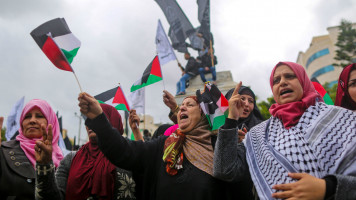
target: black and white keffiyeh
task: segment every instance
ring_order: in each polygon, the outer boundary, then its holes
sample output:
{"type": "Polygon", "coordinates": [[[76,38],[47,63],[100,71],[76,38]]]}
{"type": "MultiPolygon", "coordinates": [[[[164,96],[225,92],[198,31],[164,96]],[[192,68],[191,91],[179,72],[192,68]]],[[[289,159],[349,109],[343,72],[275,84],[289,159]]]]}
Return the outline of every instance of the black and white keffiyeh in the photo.
{"type": "Polygon", "coordinates": [[[311,106],[304,112],[297,125],[287,130],[278,118],[272,117],[268,120],[256,126],[247,134],[246,141],[247,160],[252,178],[260,199],[272,199],[272,193],[277,192],[271,188],[274,185],[288,183],[296,181],[288,176],[288,172],[299,173],[307,173],[313,176],[321,178],[328,174],[339,174],[356,176],[356,113],[336,106],[329,106],[319,101],[315,106],[311,106]]]}

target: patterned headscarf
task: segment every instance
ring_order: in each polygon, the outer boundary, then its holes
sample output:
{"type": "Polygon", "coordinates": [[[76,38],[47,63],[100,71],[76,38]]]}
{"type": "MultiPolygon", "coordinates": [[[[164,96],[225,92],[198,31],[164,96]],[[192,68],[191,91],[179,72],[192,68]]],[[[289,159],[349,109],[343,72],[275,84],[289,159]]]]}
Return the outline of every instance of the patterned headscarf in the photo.
{"type": "Polygon", "coordinates": [[[60,134],[59,122],[55,113],[47,102],[43,100],[37,99],[33,99],[25,105],[21,115],[20,120],[21,127],[19,130],[19,135],[15,139],[20,142],[20,146],[25,153],[27,157],[30,161],[34,168],[36,163],[34,145],[35,147],[36,141],[40,138],[33,138],[31,139],[24,136],[22,124],[25,116],[30,111],[35,108],[39,108],[42,113],[45,117],[48,123],[47,125],[52,124],[53,129],[52,130],[53,135],[52,146],[53,149],[52,154],[52,160],[57,168],[59,164],[62,159],[63,159],[63,155],[61,150],[58,145],[58,142],[60,134]]]}
{"type": "MultiPolygon", "coordinates": [[[[164,146],[164,151],[163,160],[167,163],[166,168],[167,174],[174,175],[178,173],[178,170],[182,168],[183,158],[183,153],[186,158],[196,167],[201,170],[211,175],[213,174],[213,148],[211,142],[211,137],[213,133],[210,130],[209,122],[203,113],[201,112],[200,120],[192,130],[186,133],[182,133],[179,128],[166,139],[164,146]]],[[[199,104],[196,96],[185,97],[187,98],[191,98],[195,100],[199,104]]]]}
{"type": "Polygon", "coordinates": [[[351,71],[356,70],[356,63],[355,63],[345,67],[341,73],[339,78],[337,92],[335,103],[335,105],[343,107],[347,109],[354,110],[356,110],[356,102],[353,101],[348,91],[348,84],[351,71]]]}
{"type": "Polygon", "coordinates": [[[288,129],[293,126],[297,124],[300,118],[306,109],[310,106],[315,105],[316,101],[323,102],[323,100],[319,93],[315,89],[312,83],[308,77],[303,67],[297,63],[289,62],[279,62],[272,71],[270,78],[270,86],[273,91],[273,81],[274,75],[276,68],[282,65],[286,65],[291,68],[296,75],[302,87],[303,91],[303,95],[301,101],[292,102],[281,105],[276,103],[271,106],[269,110],[272,115],[273,116],[278,118],[282,121],[285,128],[288,129]]]}

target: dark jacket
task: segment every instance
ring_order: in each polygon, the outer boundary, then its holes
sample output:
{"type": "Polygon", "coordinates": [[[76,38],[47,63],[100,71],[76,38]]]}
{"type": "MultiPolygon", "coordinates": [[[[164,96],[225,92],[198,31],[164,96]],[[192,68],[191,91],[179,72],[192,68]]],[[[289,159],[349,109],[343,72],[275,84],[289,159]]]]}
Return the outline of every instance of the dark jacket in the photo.
{"type": "MultiPolygon", "coordinates": [[[[36,169],[39,169],[43,172],[36,174],[37,178],[36,191],[38,191],[36,194],[36,200],[43,200],[47,199],[56,200],[64,200],[65,198],[69,173],[72,163],[72,161],[76,153],[77,152],[71,152],[67,154],[61,162],[56,172],[54,170],[51,166],[54,162],[47,164],[42,164],[36,163],[36,169]],[[46,173],[43,174],[44,168],[49,169],[46,173]]],[[[123,200],[132,200],[136,199],[135,192],[135,183],[133,180],[131,172],[118,168],[116,170],[116,178],[114,182],[114,191],[115,195],[114,199],[123,200]]],[[[94,198],[92,196],[87,199],[94,198]]]]}
{"type": "Polygon", "coordinates": [[[3,200],[9,199],[20,200],[18,199],[24,200],[35,199],[35,172],[34,168],[20,146],[20,142],[15,140],[11,140],[9,141],[1,143],[0,162],[0,199],[3,200]]]}
{"type": "MultiPolygon", "coordinates": [[[[209,67],[209,68],[213,66],[212,65],[211,56],[207,53],[205,54],[200,58],[201,62],[200,68],[209,67]]],[[[217,60],[217,58],[214,54],[214,66],[218,63],[217,60]]]]}
{"type": "Polygon", "coordinates": [[[174,176],[169,175],[166,171],[166,163],[162,160],[164,144],[167,137],[163,136],[147,142],[137,141],[131,141],[127,140],[119,134],[112,134],[118,130],[111,128],[111,126],[103,113],[93,120],[87,119],[85,124],[97,134],[98,138],[98,143],[101,150],[112,163],[121,168],[132,171],[134,175],[138,173],[142,175],[142,183],[140,187],[136,187],[138,193],[142,194],[141,199],[156,199],[154,200],[168,199],[172,200],[179,199],[204,199],[208,200],[215,199],[226,199],[226,193],[223,187],[223,182],[200,170],[193,165],[184,156],[183,161],[183,168],[174,176]]]}
{"type": "Polygon", "coordinates": [[[195,57],[190,57],[188,60],[188,61],[185,67],[184,72],[192,76],[196,76],[198,73],[198,66],[194,58],[195,57]]]}

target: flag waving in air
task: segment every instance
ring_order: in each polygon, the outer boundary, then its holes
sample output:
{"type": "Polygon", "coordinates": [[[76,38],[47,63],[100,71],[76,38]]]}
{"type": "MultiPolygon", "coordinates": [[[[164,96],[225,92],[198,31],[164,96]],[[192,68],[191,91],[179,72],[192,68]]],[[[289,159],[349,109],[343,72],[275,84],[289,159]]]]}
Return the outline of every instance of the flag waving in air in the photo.
{"type": "Polygon", "coordinates": [[[207,118],[212,129],[213,130],[215,130],[221,127],[225,122],[226,117],[225,114],[227,115],[228,109],[228,101],[225,97],[215,85],[211,84],[208,82],[205,86],[203,94],[199,91],[201,90],[197,90],[196,94],[201,107],[207,118]]]}
{"type": "Polygon", "coordinates": [[[330,105],[334,105],[334,104],[331,98],[324,88],[316,78],[315,77],[311,79],[313,85],[316,90],[322,97],[325,103],[325,104],[330,105]]]}
{"type": "Polygon", "coordinates": [[[131,88],[131,92],[137,90],[146,86],[157,82],[163,80],[162,77],[161,69],[160,64],[158,57],[159,56],[155,56],[155,57],[153,60],[145,70],[142,76],[142,78],[136,81],[131,88]]]}
{"type": "Polygon", "coordinates": [[[112,105],[114,107],[118,110],[123,110],[129,112],[130,110],[130,108],[128,104],[124,94],[120,86],[114,88],[104,92],[93,97],[96,99],[101,103],[112,105]]]}
{"type": "Polygon", "coordinates": [[[70,64],[72,63],[73,59],[76,55],[80,47],[81,43],[72,33],[69,28],[64,18],[57,18],[46,22],[35,29],[30,33],[33,38],[38,45],[44,53],[54,65],[58,68],[62,70],[74,72],[70,64]]]}
{"type": "Polygon", "coordinates": [[[167,36],[160,21],[159,19],[156,33],[156,47],[159,59],[161,65],[163,65],[173,60],[176,60],[176,57],[174,52],[171,46],[167,36]]]}

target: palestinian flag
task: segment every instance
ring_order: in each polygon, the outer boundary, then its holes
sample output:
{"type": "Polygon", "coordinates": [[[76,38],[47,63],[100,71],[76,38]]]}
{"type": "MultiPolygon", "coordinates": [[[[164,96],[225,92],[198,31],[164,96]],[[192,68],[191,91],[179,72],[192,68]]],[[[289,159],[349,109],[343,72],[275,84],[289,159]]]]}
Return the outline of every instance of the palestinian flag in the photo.
{"type": "Polygon", "coordinates": [[[102,93],[95,96],[93,97],[96,99],[101,103],[112,105],[114,107],[118,110],[123,110],[128,112],[130,111],[130,107],[129,106],[122,90],[120,86],[114,88],[102,93]]]}
{"type": "Polygon", "coordinates": [[[58,68],[62,70],[74,72],[70,64],[72,63],[73,59],[76,55],[80,47],[81,43],[71,32],[64,18],[57,18],[46,22],[35,29],[30,33],[33,38],[38,45],[53,64],[58,68]]]}
{"type": "Polygon", "coordinates": [[[322,97],[325,103],[325,104],[330,105],[334,105],[334,104],[331,98],[324,88],[316,78],[315,77],[311,79],[313,85],[316,90],[322,97]]]}
{"type": "Polygon", "coordinates": [[[155,56],[155,58],[153,60],[145,70],[142,76],[142,78],[135,82],[131,88],[131,92],[132,92],[146,86],[157,82],[163,80],[159,61],[158,56],[155,56]]]}
{"type": "Polygon", "coordinates": [[[228,101],[225,97],[215,85],[211,85],[210,83],[207,83],[204,88],[204,92],[201,94],[200,90],[197,90],[196,94],[201,107],[206,116],[207,117],[212,130],[215,130],[221,127],[225,122],[226,117],[228,113],[228,101]]]}

